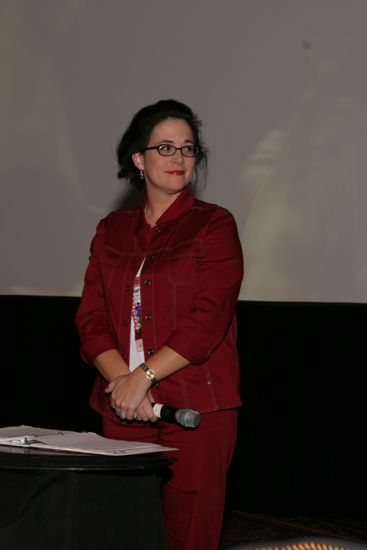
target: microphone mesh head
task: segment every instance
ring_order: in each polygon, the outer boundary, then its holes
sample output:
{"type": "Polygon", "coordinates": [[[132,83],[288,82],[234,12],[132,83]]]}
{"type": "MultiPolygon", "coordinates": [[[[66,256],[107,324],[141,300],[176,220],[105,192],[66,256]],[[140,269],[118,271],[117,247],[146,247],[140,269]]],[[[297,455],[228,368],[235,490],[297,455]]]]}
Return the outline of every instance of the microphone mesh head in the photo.
{"type": "Polygon", "coordinates": [[[199,425],[200,421],[200,413],[194,410],[190,409],[179,409],[176,413],[175,418],[176,416],[176,421],[181,425],[187,428],[195,428],[199,425]]]}

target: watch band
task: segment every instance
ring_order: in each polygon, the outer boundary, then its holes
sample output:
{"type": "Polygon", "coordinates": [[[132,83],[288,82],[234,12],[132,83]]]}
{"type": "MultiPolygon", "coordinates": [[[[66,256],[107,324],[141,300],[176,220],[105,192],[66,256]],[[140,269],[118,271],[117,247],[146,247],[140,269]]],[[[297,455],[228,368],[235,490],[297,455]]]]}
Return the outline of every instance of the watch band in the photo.
{"type": "Polygon", "coordinates": [[[142,363],[137,366],[140,368],[144,371],[145,377],[150,381],[152,386],[157,385],[158,385],[158,381],[155,375],[155,371],[154,370],[149,368],[145,363],[142,363]]]}

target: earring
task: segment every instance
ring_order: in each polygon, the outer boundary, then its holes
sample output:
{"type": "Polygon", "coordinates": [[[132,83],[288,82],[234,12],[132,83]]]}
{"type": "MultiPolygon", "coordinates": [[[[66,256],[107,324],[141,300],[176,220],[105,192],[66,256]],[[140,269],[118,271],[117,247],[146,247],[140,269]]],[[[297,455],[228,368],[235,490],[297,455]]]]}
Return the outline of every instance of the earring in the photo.
{"type": "Polygon", "coordinates": [[[144,171],[142,170],[139,171],[139,176],[140,180],[144,180],[144,171]]]}

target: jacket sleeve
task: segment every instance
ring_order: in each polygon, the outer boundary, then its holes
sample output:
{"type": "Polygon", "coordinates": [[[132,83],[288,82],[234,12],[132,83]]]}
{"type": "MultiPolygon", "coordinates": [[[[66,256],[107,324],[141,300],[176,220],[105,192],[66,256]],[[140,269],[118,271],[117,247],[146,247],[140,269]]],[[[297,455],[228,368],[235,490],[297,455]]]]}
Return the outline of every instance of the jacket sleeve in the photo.
{"type": "Polygon", "coordinates": [[[209,223],[204,246],[204,256],[200,262],[198,269],[198,275],[193,303],[191,310],[188,314],[182,317],[176,329],[167,340],[165,344],[194,364],[203,364],[223,340],[232,323],[235,312],[236,304],[243,276],[243,256],[236,224],[232,215],[226,209],[218,208],[215,215],[209,223]]]}
{"type": "Polygon", "coordinates": [[[76,321],[81,341],[81,355],[84,361],[88,363],[92,363],[96,356],[105,351],[117,348],[115,340],[110,329],[106,315],[104,294],[102,282],[100,275],[99,260],[100,253],[102,246],[106,223],[106,218],[99,222],[96,233],[91,244],[89,261],[84,280],[84,287],[79,307],[76,316],[76,321]]]}

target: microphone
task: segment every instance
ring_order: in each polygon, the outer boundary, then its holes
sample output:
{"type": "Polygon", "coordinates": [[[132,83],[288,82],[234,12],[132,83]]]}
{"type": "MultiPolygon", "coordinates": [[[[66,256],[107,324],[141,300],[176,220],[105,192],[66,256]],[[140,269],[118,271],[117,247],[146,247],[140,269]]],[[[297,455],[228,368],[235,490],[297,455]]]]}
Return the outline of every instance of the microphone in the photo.
{"type": "Polygon", "coordinates": [[[199,425],[200,421],[200,413],[194,410],[190,409],[178,409],[168,406],[156,403],[152,403],[153,410],[155,415],[159,418],[167,422],[174,423],[181,425],[186,428],[195,428],[199,425]]]}

